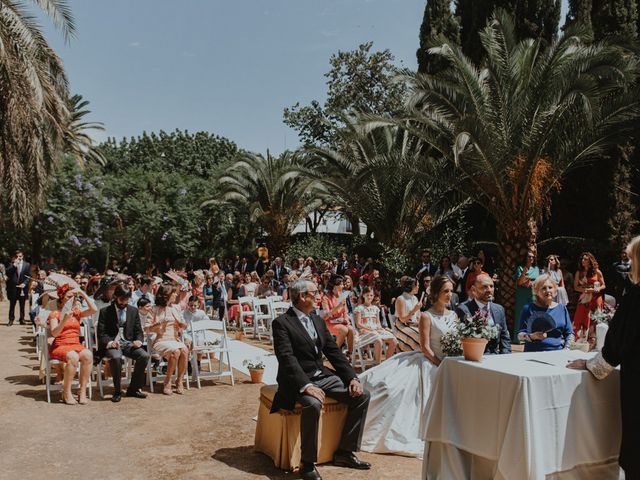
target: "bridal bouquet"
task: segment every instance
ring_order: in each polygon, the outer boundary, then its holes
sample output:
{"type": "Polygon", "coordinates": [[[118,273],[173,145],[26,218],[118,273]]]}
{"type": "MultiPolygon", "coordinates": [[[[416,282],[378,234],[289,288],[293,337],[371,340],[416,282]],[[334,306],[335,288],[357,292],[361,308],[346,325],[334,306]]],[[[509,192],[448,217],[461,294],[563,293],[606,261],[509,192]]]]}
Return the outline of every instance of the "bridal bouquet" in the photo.
{"type": "Polygon", "coordinates": [[[602,308],[597,308],[595,311],[591,312],[589,316],[591,321],[597,324],[600,323],[608,324],[615,314],[616,308],[609,305],[605,303],[602,308]]]}
{"type": "Polygon", "coordinates": [[[461,337],[457,329],[454,329],[442,335],[440,342],[441,342],[442,351],[448,356],[452,357],[455,356],[459,356],[463,354],[462,346],[461,337]]]}
{"type": "Polygon", "coordinates": [[[479,310],[472,316],[466,315],[464,319],[458,324],[458,329],[459,333],[462,338],[473,338],[490,340],[496,338],[498,334],[498,330],[496,326],[490,324],[488,313],[483,310],[479,310]]]}

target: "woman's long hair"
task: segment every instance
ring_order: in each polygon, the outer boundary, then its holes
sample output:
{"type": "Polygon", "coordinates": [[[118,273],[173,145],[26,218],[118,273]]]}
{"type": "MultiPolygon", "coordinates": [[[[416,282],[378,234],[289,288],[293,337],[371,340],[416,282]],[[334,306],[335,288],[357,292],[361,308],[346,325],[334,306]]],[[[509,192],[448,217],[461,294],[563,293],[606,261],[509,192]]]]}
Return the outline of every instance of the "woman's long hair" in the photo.
{"type": "Polygon", "coordinates": [[[579,266],[579,271],[584,273],[585,270],[582,264],[582,259],[586,256],[588,259],[590,264],[586,272],[586,276],[591,276],[595,274],[599,268],[599,265],[594,255],[590,252],[584,252],[580,255],[579,266]]]}

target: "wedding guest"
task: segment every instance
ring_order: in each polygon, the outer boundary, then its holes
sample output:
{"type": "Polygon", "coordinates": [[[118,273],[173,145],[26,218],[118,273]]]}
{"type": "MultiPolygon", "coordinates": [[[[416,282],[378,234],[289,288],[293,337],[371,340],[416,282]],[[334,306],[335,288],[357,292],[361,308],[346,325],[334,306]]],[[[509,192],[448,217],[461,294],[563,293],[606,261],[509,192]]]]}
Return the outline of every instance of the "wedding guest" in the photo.
{"type": "Polygon", "coordinates": [[[453,269],[450,256],[442,256],[438,268],[435,274],[437,276],[443,276],[441,275],[447,276],[453,280],[455,272],[453,269]]]}
{"type": "Polygon", "coordinates": [[[483,270],[483,261],[478,258],[471,258],[471,266],[469,271],[466,276],[465,285],[465,291],[466,297],[470,297],[472,293],[472,287],[475,282],[477,276],[488,273],[483,270]]]}
{"type": "Polygon", "coordinates": [[[587,369],[598,379],[603,379],[620,365],[620,390],[622,433],[620,452],[618,461],[625,473],[625,479],[640,479],[640,458],[638,451],[640,424],[640,368],[640,322],[638,317],[640,309],[640,235],[629,243],[627,251],[632,263],[629,273],[630,285],[611,321],[602,351],[596,356],[588,360],[581,359],[572,361],[567,367],[577,369],[587,369]]]}
{"type": "Polygon", "coordinates": [[[5,265],[2,263],[0,263],[0,302],[4,301],[6,297],[6,279],[7,281],[6,270],[5,265]]]}
{"type": "Polygon", "coordinates": [[[261,279],[259,284],[255,292],[255,296],[259,298],[265,298],[277,294],[274,292],[270,277],[265,274],[261,279]]]}
{"type": "Polygon", "coordinates": [[[454,281],[454,291],[458,296],[461,302],[467,300],[466,289],[465,290],[467,276],[469,272],[469,259],[465,256],[460,256],[457,262],[451,266],[455,275],[453,279],[454,281]]]}
{"type": "Polygon", "coordinates": [[[535,264],[536,257],[532,251],[529,251],[525,257],[521,265],[517,267],[516,276],[516,292],[515,315],[514,319],[519,319],[524,306],[532,301],[533,295],[532,289],[533,283],[540,275],[539,269],[535,264]]]}
{"type": "Polygon", "coordinates": [[[256,296],[256,291],[260,283],[260,279],[258,276],[257,272],[245,273],[245,282],[241,289],[240,296],[256,296]]]}
{"type": "Polygon", "coordinates": [[[569,343],[574,337],[569,313],[565,305],[560,304],[554,301],[556,294],[557,285],[550,275],[542,274],[533,282],[533,291],[536,299],[523,307],[519,322],[518,340],[525,343],[524,352],[556,350],[568,348],[569,343]]]}
{"type": "Polygon", "coordinates": [[[316,273],[318,270],[316,266],[316,264],[313,258],[314,257],[309,257],[305,260],[303,269],[308,269],[312,273],[316,273]]]}
{"type": "Polygon", "coordinates": [[[414,268],[415,276],[419,281],[423,275],[428,275],[433,277],[436,273],[437,267],[431,260],[431,250],[425,249],[421,251],[419,264],[414,268]]]}
{"type": "Polygon", "coordinates": [[[325,294],[322,300],[322,309],[326,326],[330,333],[336,337],[336,343],[340,348],[346,340],[347,344],[347,357],[350,357],[353,350],[355,331],[350,321],[347,310],[346,301],[346,296],[342,294],[343,290],[343,277],[336,275],[331,275],[328,282],[325,294]]]}
{"type": "Polygon", "coordinates": [[[204,273],[200,270],[194,272],[194,276],[192,284],[192,288],[190,294],[198,297],[199,301],[199,308],[204,310],[204,296],[203,289],[205,282],[205,277],[204,273]]]}
{"type": "Polygon", "coordinates": [[[345,275],[343,282],[343,291],[346,298],[347,313],[351,315],[354,313],[354,308],[358,302],[357,298],[353,290],[353,281],[349,275],[345,275]]]}
{"type": "Polygon", "coordinates": [[[579,337],[582,331],[588,337],[595,335],[590,330],[590,313],[603,306],[603,297],[602,292],[606,287],[603,276],[596,259],[593,254],[589,252],[584,252],[580,257],[579,268],[574,277],[574,290],[580,294],[574,316],[573,325],[574,330],[579,337]]]}
{"type": "Polygon", "coordinates": [[[483,249],[479,249],[476,255],[476,258],[478,258],[482,261],[484,270],[492,277],[494,273],[493,260],[490,256],[489,257],[483,249]]]}
{"type": "Polygon", "coordinates": [[[144,298],[148,300],[151,304],[155,304],[155,297],[152,291],[152,287],[153,279],[147,275],[143,275],[140,279],[139,286],[132,294],[130,303],[132,306],[136,306],[139,299],[144,298]]]}
{"type": "Polygon", "coordinates": [[[217,291],[213,282],[214,280],[214,275],[211,273],[206,273],[206,282],[203,288],[203,294],[205,306],[205,312],[209,314],[213,314],[215,301],[215,295],[217,291]]]}
{"type": "Polygon", "coordinates": [[[240,274],[232,274],[234,275],[227,274],[225,281],[225,286],[227,289],[226,295],[229,320],[234,321],[239,325],[240,309],[245,307],[240,305],[239,301],[240,293],[240,289],[242,286],[242,278],[240,274]],[[228,284],[229,276],[231,276],[231,285],[228,284]]]}
{"type": "Polygon", "coordinates": [[[554,300],[558,303],[566,305],[570,302],[568,296],[565,286],[563,273],[560,264],[560,260],[558,255],[551,254],[546,257],[546,262],[547,266],[545,270],[545,273],[551,276],[557,286],[557,295],[554,300]]]}
{"type": "Polygon", "coordinates": [[[114,391],[111,402],[119,402],[121,398],[121,381],[122,355],[127,356],[135,361],[134,370],[126,393],[126,397],[146,398],[146,394],[141,391],[144,380],[145,370],[149,360],[149,354],[142,348],[143,340],[143,332],[137,308],[129,305],[130,293],[124,286],[117,284],[113,293],[114,302],[100,310],[97,326],[98,345],[99,349],[97,357],[102,358],[106,357],[109,361],[110,369],[113,375],[114,391]]]}
{"type": "Polygon", "coordinates": [[[151,315],[153,310],[153,304],[146,298],[140,298],[135,305],[138,310],[140,321],[141,328],[144,330],[147,322],[151,319],[151,315]]]}
{"type": "Polygon", "coordinates": [[[509,331],[506,322],[506,315],[503,306],[493,302],[494,296],[494,283],[492,278],[487,274],[482,274],[477,276],[472,287],[474,292],[473,298],[459,305],[455,311],[461,321],[467,316],[472,317],[479,312],[484,312],[488,319],[490,325],[495,325],[498,330],[498,334],[496,338],[490,340],[485,348],[485,353],[494,354],[504,354],[511,353],[511,343],[509,331]]]}
{"type": "Polygon", "coordinates": [[[423,305],[423,297],[419,301],[416,296],[419,288],[417,280],[414,277],[404,276],[400,279],[402,294],[395,299],[395,321],[397,345],[398,350],[403,352],[420,350],[420,340],[419,321],[425,317],[426,312],[420,312],[423,305]]]}
{"type": "Polygon", "coordinates": [[[292,308],[272,322],[275,355],[278,361],[277,377],[278,387],[270,412],[275,413],[281,409],[293,410],[297,400],[302,406],[300,420],[300,439],[301,455],[300,476],[306,480],[321,480],[320,476],[314,465],[317,460],[318,430],[321,410],[326,395],[348,405],[348,409],[340,440],[333,459],[334,465],[359,469],[369,469],[371,465],[358,459],[354,454],[359,448],[370,395],[363,391],[356,373],[338,347],[322,319],[312,313],[318,293],[316,285],[306,280],[298,280],[291,288],[292,308]],[[323,355],[327,358],[335,370],[328,369],[323,362],[323,355]]]}
{"type": "Polygon", "coordinates": [[[339,275],[344,276],[348,273],[349,267],[349,263],[348,256],[346,252],[342,252],[340,260],[337,262],[336,269],[336,273],[339,275]]]}
{"type": "Polygon", "coordinates": [[[63,402],[69,405],[89,403],[86,394],[86,388],[91,372],[93,360],[92,352],[80,342],[80,331],[82,318],[91,316],[96,312],[96,308],[92,300],[82,291],[78,289],[74,290],[67,284],[58,287],[56,294],[58,298],[58,309],[51,313],[48,318],[48,327],[49,335],[54,338],[49,350],[50,359],[58,360],[65,363],[63,385],[63,402]],[[80,388],[77,402],[72,394],[71,386],[78,367],[80,363],[79,383],[80,388]],[[78,299],[79,295],[86,300],[87,309],[81,310],[78,299]]]}
{"type": "Polygon", "coordinates": [[[289,268],[285,266],[283,261],[281,257],[276,257],[273,265],[272,269],[274,273],[274,278],[278,283],[282,283],[283,276],[289,273],[289,268]]]}
{"type": "Polygon", "coordinates": [[[167,368],[165,376],[163,392],[166,395],[172,395],[172,377],[177,365],[176,394],[184,394],[182,379],[187,371],[187,364],[189,349],[180,339],[180,335],[187,325],[183,320],[181,313],[174,305],[177,294],[175,287],[165,284],[158,289],[155,306],[150,317],[145,325],[145,330],[156,335],[150,349],[156,352],[167,360],[167,368]]]}
{"type": "Polygon", "coordinates": [[[632,267],[631,262],[625,249],[623,249],[620,254],[620,260],[614,263],[613,266],[616,275],[615,280],[614,296],[621,297],[632,284],[629,278],[629,273],[632,267]]]}
{"type": "Polygon", "coordinates": [[[27,297],[29,282],[26,276],[31,276],[31,265],[24,260],[24,253],[17,249],[9,266],[5,270],[7,279],[5,284],[7,296],[9,300],[8,325],[10,326],[14,323],[15,317],[15,309],[17,303],[19,307],[19,323],[23,325],[25,321],[25,305],[27,297]]]}
{"type": "Polygon", "coordinates": [[[359,333],[358,344],[362,346],[374,344],[374,361],[376,365],[381,364],[383,347],[386,345],[386,357],[387,359],[394,354],[396,347],[395,335],[382,327],[380,321],[380,310],[378,306],[373,305],[374,295],[373,289],[369,287],[365,287],[362,294],[362,302],[354,309],[355,321],[359,333]]]}

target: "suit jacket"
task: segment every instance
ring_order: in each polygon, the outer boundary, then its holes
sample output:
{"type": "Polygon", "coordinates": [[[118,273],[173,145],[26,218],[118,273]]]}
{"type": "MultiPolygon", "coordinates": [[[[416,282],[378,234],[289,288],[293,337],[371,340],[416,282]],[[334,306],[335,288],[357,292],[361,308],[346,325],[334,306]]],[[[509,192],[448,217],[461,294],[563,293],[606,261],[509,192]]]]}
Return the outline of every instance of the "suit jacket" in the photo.
{"type": "Polygon", "coordinates": [[[25,278],[31,274],[31,264],[23,260],[22,267],[19,272],[13,262],[7,267],[5,272],[7,277],[6,286],[8,294],[11,292],[16,292],[18,295],[20,289],[17,289],[17,285],[25,283],[25,287],[22,289],[26,295],[27,291],[27,278],[25,278]]]}
{"type": "MultiPolygon", "coordinates": [[[[498,337],[489,341],[485,349],[485,353],[500,354],[511,353],[511,344],[510,337],[506,322],[505,310],[501,305],[491,302],[490,304],[491,314],[495,324],[498,328],[498,337]]],[[[473,316],[479,309],[478,305],[474,299],[470,299],[460,304],[456,310],[458,316],[462,321],[465,315],[473,316]]]]}
{"type": "Polygon", "coordinates": [[[420,279],[425,276],[429,276],[434,277],[438,267],[438,266],[432,262],[430,262],[427,264],[419,263],[414,270],[416,278],[420,279]]]}
{"type": "MultiPolygon", "coordinates": [[[[97,329],[98,343],[98,353],[100,357],[104,356],[107,344],[115,339],[119,331],[118,320],[115,303],[111,304],[101,309],[99,313],[97,329]]],[[[138,309],[130,305],[126,306],[126,321],[124,331],[124,339],[132,342],[137,340],[142,342],[144,337],[139,314],[138,309]]]]}
{"type": "Polygon", "coordinates": [[[272,324],[274,351],[279,363],[277,376],[278,390],[273,401],[271,412],[276,412],[281,409],[294,410],[296,400],[301,388],[310,383],[314,373],[319,370],[326,374],[336,374],[347,387],[352,379],[358,378],[355,371],[337,345],[322,319],[313,313],[308,315],[315,327],[318,337],[315,344],[292,308],[275,319],[272,324]],[[323,353],[328,359],[335,370],[330,370],[323,365],[323,353]]]}

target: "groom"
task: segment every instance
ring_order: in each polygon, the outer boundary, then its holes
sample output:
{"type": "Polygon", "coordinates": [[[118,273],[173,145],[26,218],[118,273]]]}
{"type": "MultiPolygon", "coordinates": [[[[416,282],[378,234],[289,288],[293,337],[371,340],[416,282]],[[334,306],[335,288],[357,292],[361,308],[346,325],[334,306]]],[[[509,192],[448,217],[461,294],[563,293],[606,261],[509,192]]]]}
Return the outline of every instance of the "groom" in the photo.
{"type": "Polygon", "coordinates": [[[281,409],[293,410],[297,400],[302,406],[300,430],[301,438],[301,477],[306,480],[321,480],[320,476],[314,465],[317,460],[318,426],[321,409],[326,395],[349,406],[338,449],[334,454],[334,465],[359,469],[369,469],[371,465],[358,459],[353,452],[359,449],[364,423],[369,402],[369,393],[364,391],[355,372],[327,329],[323,320],[313,313],[318,290],[315,283],[300,279],[289,288],[293,307],[272,322],[275,355],[279,363],[277,378],[278,390],[274,398],[271,414],[281,409]],[[323,353],[336,371],[323,366],[323,353]]]}

